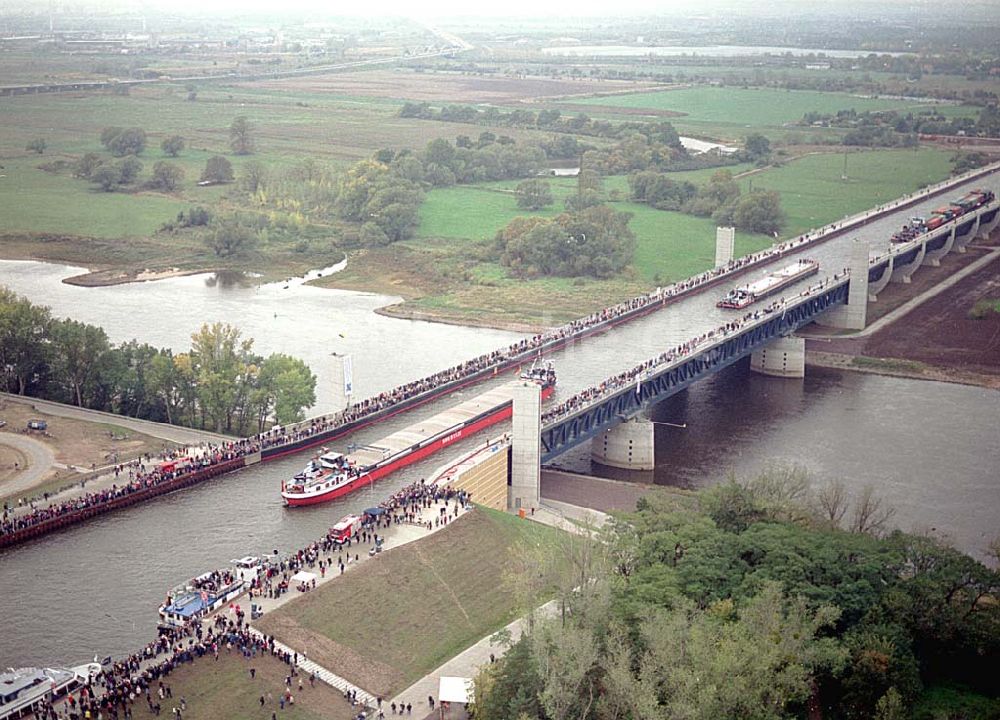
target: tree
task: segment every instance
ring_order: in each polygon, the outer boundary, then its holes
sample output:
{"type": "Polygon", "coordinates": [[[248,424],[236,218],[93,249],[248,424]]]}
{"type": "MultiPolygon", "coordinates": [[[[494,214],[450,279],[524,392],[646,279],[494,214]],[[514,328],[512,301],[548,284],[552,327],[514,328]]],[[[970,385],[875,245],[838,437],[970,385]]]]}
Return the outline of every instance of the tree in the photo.
{"type": "Polygon", "coordinates": [[[145,148],[147,138],[144,129],[136,127],[130,128],[108,127],[103,130],[100,137],[101,143],[116,157],[121,157],[132,154],[140,154],[145,148]]]}
{"type": "Polygon", "coordinates": [[[257,420],[258,432],[266,430],[266,420],[272,418],[278,424],[283,425],[304,420],[304,410],[315,403],[316,377],[302,360],[278,352],[268,357],[261,366],[257,382],[258,389],[255,398],[258,416],[257,420]]]}
{"type": "Polygon", "coordinates": [[[43,154],[48,145],[43,138],[35,138],[28,142],[25,149],[28,151],[38,154],[43,154]]]}
{"type": "Polygon", "coordinates": [[[197,381],[197,395],[204,423],[218,432],[230,431],[239,426],[238,411],[247,409],[245,401],[249,396],[251,383],[256,378],[258,359],[252,353],[253,339],[244,340],[238,328],[224,323],[203,324],[200,330],[192,335],[192,349],[190,354],[193,371],[197,381]]]}
{"type": "Polygon", "coordinates": [[[153,168],[150,186],[165,192],[174,192],[179,186],[184,177],[184,172],[182,168],[175,164],[163,161],[158,161],[153,168]]]}
{"type": "Polygon", "coordinates": [[[214,184],[224,184],[232,182],[234,178],[234,174],[232,166],[229,160],[221,156],[213,156],[206,161],[206,165],[199,181],[214,184]]]}
{"type": "Polygon", "coordinates": [[[50,345],[48,341],[48,334],[52,319],[48,309],[37,305],[0,286],[0,369],[3,373],[5,389],[23,396],[45,365],[50,355],[50,345]]]}
{"type": "Polygon", "coordinates": [[[519,208],[535,211],[552,204],[554,202],[550,187],[548,183],[542,180],[536,179],[522,181],[516,186],[515,193],[517,200],[517,204],[519,208]]]}
{"type": "Polygon", "coordinates": [[[87,153],[76,163],[75,175],[81,178],[90,179],[94,171],[103,164],[103,160],[97,153],[87,153]]]}
{"type": "Polygon", "coordinates": [[[753,133],[746,136],[744,144],[745,153],[751,161],[758,161],[767,158],[771,153],[770,143],[767,137],[759,133],[753,133]]]}
{"type": "Polygon", "coordinates": [[[128,156],[119,161],[116,165],[119,175],[119,183],[126,185],[134,183],[137,179],[143,168],[143,164],[134,156],[128,156]]]}
{"type": "Polygon", "coordinates": [[[98,185],[104,192],[110,192],[116,189],[120,185],[122,180],[120,167],[105,164],[98,167],[89,175],[90,179],[98,185]]]}
{"type": "Polygon", "coordinates": [[[233,121],[229,128],[230,142],[230,147],[234,154],[239,155],[243,155],[252,154],[255,149],[255,142],[252,133],[253,129],[252,125],[245,116],[237,116],[233,121]]]}
{"type": "Polygon", "coordinates": [[[254,231],[235,218],[229,218],[215,222],[205,236],[205,242],[217,257],[228,257],[239,254],[247,250],[254,244],[256,237],[254,231]]]}
{"type": "Polygon", "coordinates": [[[73,402],[80,407],[84,407],[84,393],[97,370],[104,355],[111,349],[106,334],[102,328],[72,320],[63,320],[53,324],[51,332],[54,359],[57,375],[67,386],[73,402]]]}
{"type": "Polygon", "coordinates": [[[161,144],[161,148],[165,155],[172,157],[177,157],[184,149],[186,144],[184,138],[178,135],[173,135],[164,139],[161,144]]]}
{"type": "Polygon", "coordinates": [[[739,197],[720,208],[713,215],[713,219],[718,225],[735,227],[746,232],[762,233],[776,236],[784,221],[784,214],[781,208],[779,193],[772,191],[756,191],[739,197]]]}
{"type": "Polygon", "coordinates": [[[266,185],[267,179],[267,170],[260,162],[249,162],[243,165],[240,176],[240,187],[246,192],[251,195],[256,195],[266,185]]]}

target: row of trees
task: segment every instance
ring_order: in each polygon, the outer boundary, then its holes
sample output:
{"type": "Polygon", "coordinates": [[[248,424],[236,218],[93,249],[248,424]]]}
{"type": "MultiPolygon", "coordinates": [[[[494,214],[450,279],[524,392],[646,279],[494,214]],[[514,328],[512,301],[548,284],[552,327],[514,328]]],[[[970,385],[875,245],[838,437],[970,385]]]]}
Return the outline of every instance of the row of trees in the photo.
{"type": "Polygon", "coordinates": [[[238,328],[220,323],[205,325],[193,335],[190,351],[175,355],[171,350],[131,341],[116,345],[111,343],[102,328],[76,321],[53,318],[48,308],[34,304],[0,286],[0,368],[3,388],[7,391],[140,418],[210,429],[215,431],[243,435],[262,430],[273,422],[282,424],[303,419],[305,410],[315,403],[315,376],[301,360],[277,352],[265,358],[253,352],[253,338],[244,338],[238,328]]]}
{"type": "MultiPolygon", "coordinates": [[[[135,155],[128,155],[112,162],[96,153],[87,153],[76,163],[75,176],[92,181],[103,191],[110,192],[126,187],[137,187],[144,165],[135,155]]],[[[185,176],[183,168],[172,162],[158,161],[153,165],[151,174],[142,187],[165,192],[175,192],[180,186],[185,176]]],[[[213,156],[206,161],[206,165],[200,177],[200,182],[215,184],[226,184],[234,181],[234,171],[229,160],[221,156],[213,156]]]]}
{"type": "Polygon", "coordinates": [[[886,531],[891,513],[867,490],[852,503],[839,483],[813,491],[801,470],[772,470],[747,483],[730,482],[688,498],[656,493],[639,500],[637,511],[614,521],[593,539],[567,535],[555,547],[522,547],[510,561],[507,588],[529,612],[533,597],[555,594],[559,612],[548,620],[530,614],[527,632],[498,662],[484,666],[475,681],[476,720],[624,720],[817,717],[878,719],[996,717],[1000,701],[979,698],[982,714],[971,714],[973,691],[996,697],[995,668],[1000,660],[1000,575],[970,557],[925,537],[886,531]],[[930,710],[929,688],[952,687],[956,714],[930,710]]]}
{"type": "Polygon", "coordinates": [[[685,212],[701,217],[711,217],[718,225],[735,227],[741,231],[774,235],[779,232],[784,222],[784,214],[781,208],[779,194],[773,191],[759,190],[743,194],[728,169],[715,172],[708,183],[700,188],[689,182],[673,180],[665,174],[652,171],[638,172],[628,176],[632,200],[649,204],[659,209],[685,212]]]}
{"type": "MultiPolygon", "coordinates": [[[[139,155],[146,149],[147,135],[144,129],[139,127],[124,128],[116,126],[111,126],[103,129],[100,136],[100,143],[115,157],[124,157],[130,155],[139,155]]],[[[255,152],[256,144],[253,124],[244,116],[239,116],[234,119],[229,128],[229,142],[231,151],[237,155],[247,155],[255,152]]],[[[161,143],[161,149],[168,157],[177,157],[186,147],[186,140],[177,134],[165,138],[161,143]]],[[[44,149],[44,145],[40,147],[29,143],[28,149],[41,153],[44,149]]]]}

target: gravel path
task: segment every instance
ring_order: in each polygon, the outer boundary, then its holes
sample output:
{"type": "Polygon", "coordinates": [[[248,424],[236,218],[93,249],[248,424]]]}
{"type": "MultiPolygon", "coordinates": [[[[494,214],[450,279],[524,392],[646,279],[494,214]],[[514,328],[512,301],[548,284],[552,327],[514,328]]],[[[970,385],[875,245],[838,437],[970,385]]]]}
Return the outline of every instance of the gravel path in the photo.
{"type": "Polygon", "coordinates": [[[16,449],[28,457],[27,467],[23,468],[10,479],[3,483],[0,487],[4,495],[11,495],[28,489],[40,483],[52,468],[55,459],[54,454],[48,446],[32,438],[14,433],[6,432],[0,432],[0,443],[16,449]]]}

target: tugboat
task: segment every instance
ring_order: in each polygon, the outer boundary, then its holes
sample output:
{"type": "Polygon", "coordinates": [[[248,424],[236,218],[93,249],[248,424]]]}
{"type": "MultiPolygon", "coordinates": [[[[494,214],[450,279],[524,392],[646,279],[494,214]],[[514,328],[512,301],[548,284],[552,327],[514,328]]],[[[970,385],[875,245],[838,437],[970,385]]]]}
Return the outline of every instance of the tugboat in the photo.
{"type": "Polygon", "coordinates": [[[763,298],[771,295],[807,277],[817,273],[819,269],[819,262],[809,259],[800,259],[789,265],[769,274],[762,279],[734,289],[730,290],[725,297],[716,303],[717,307],[729,309],[742,309],[763,298]]]}
{"type": "MultiPolygon", "coordinates": [[[[427,457],[444,447],[511,417],[512,411],[511,386],[526,381],[534,382],[541,386],[541,398],[546,400],[554,393],[556,376],[552,363],[542,364],[536,363],[520,375],[520,380],[495,389],[440,415],[420,423],[419,426],[437,426],[435,421],[467,406],[478,409],[482,401],[492,400],[493,404],[469,417],[436,431],[394,451],[389,448],[371,446],[346,456],[337,452],[325,452],[312,460],[301,472],[282,484],[281,494],[286,505],[293,506],[316,504],[333,500],[390,474],[397,470],[427,457]],[[371,460],[373,450],[381,450],[381,456],[371,460]]],[[[383,446],[392,446],[391,436],[378,443],[383,446]]],[[[421,428],[405,431],[410,435],[423,433],[421,428]]]]}

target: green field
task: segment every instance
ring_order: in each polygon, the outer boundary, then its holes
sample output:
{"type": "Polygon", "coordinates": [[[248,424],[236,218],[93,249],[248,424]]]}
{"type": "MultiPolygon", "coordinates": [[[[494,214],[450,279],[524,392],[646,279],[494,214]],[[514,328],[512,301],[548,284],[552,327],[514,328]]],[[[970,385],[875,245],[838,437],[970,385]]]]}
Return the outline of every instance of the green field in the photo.
{"type": "Polygon", "coordinates": [[[393,549],[315,591],[301,597],[264,617],[257,627],[280,638],[295,637],[294,647],[308,647],[308,657],[373,692],[389,696],[403,689],[467,647],[512,621],[519,610],[511,593],[504,590],[503,575],[512,548],[519,543],[538,545],[553,542],[561,531],[497,511],[478,508],[448,528],[419,541],[393,549]],[[323,641],[324,637],[344,651],[327,656],[334,646],[323,641]]]}
{"type": "Polygon", "coordinates": [[[743,191],[748,191],[751,180],[755,189],[774,190],[780,192],[787,219],[782,235],[788,237],[902,196],[924,186],[947,178],[950,172],[950,152],[934,149],[888,150],[847,154],[847,180],[843,181],[844,153],[836,153],[805,156],[782,167],[772,168],[740,180],[743,191]]]}
{"type": "Polygon", "coordinates": [[[834,113],[839,110],[854,108],[859,111],[906,110],[930,106],[912,101],[859,97],[843,93],[831,93],[753,88],[693,87],[666,91],[629,94],[574,100],[578,104],[597,105],[612,108],[644,109],[682,113],[690,120],[741,124],[747,127],[780,125],[800,120],[806,112],[834,113]]]}

